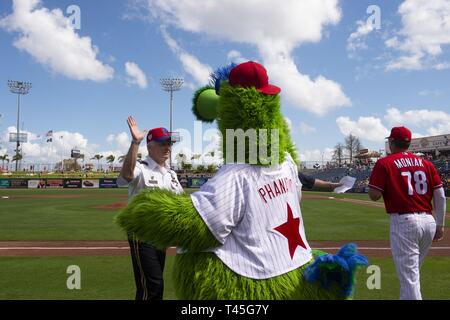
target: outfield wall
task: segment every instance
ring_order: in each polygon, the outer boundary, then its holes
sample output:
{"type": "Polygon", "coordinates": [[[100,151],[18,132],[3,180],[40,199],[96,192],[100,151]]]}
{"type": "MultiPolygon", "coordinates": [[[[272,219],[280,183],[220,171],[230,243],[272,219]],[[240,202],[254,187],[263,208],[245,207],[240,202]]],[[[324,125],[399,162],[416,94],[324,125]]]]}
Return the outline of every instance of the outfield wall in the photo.
{"type": "Polygon", "coordinates": [[[116,178],[85,179],[67,178],[56,178],[34,179],[23,179],[18,178],[16,179],[0,179],[0,189],[70,189],[87,189],[110,188],[118,188],[117,182],[116,178]]]}
{"type": "MultiPolygon", "coordinates": [[[[82,189],[95,189],[118,188],[117,182],[117,178],[100,178],[96,179],[78,178],[46,178],[38,179],[14,178],[8,179],[0,178],[0,189],[82,189]]],[[[199,178],[193,178],[192,177],[179,179],[181,184],[184,188],[200,188],[208,179],[203,177],[199,178]]]]}

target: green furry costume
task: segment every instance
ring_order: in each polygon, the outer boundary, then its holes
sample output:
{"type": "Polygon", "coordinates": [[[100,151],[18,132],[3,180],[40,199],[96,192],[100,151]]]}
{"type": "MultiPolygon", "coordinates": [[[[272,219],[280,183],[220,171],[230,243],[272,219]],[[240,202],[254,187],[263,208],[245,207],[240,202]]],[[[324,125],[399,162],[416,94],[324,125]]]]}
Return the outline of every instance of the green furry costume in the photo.
{"type": "MultiPolygon", "coordinates": [[[[345,246],[336,256],[313,250],[314,259],[297,269],[268,279],[253,279],[239,275],[226,266],[214,253],[206,250],[221,246],[195,208],[189,195],[185,194],[176,195],[169,191],[156,189],[143,191],[133,199],[129,205],[119,213],[115,220],[124,230],[135,234],[137,238],[150,243],[161,249],[171,246],[183,248],[185,252],[177,255],[174,268],[171,272],[174,277],[177,297],[181,299],[234,299],[243,300],[256,299],[260,300],[277,299],[344,299],[352,297],[355,271],[358,265],[367,264],[367,260],[356,253],[356,245],[345,246]]],[[[227,154],[227,129],[254,129],[258,132],[262,129],[278,129],[278,141],[271,136],[261,140],[259,134],[257,145],[267,147],[268,152],[265,156],[257,158],[257,166],[269,166],[268,160],[275,156],[283,163],[288,152],[295,161],[297,157],[289,132],[288,127],[280,110],[280,98],[278,94],[265,94],[252,87],[232,86],[228,80],[229,72],[237,66],[232,65],[228,68],[218,70],[213,76],[213,85],[199,89],[194,96],[193,113],[201,120],[209,122],[216,120],[223,139],[223,154],[227,154]],[[276,149],[270,148],[274,143],[278,144],[276,149]],[[277,150],[276,155],[269,150],[277,150]]],[[[247,142],[245,150],[245,162],[250,163],[249,146],[247,142]]]]}

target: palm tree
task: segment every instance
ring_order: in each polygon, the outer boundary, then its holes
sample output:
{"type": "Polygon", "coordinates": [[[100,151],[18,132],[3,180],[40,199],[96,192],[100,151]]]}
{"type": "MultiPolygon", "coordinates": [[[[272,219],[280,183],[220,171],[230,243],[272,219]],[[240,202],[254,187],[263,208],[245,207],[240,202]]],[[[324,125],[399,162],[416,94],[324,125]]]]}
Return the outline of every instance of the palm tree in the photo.
{"type": "Polygon", "coordinates": [[[97,171],[99,171],[100,163],[100,159],[104,158],[103,157],[103,155],[97,154],[92,158],[90,159],[93,160],[97,160],[98,162],[98,166],[97,171]]]}
{"type": "Polygon", "coordinates": [[[187,163],[183,162],[181,163],[182,167],[182,170],[188,171],[192,169],[192,165],[191,163],[187,163]]]}
{"type": "Polygon", "coordinates": [[[215,164],[209,164],[207,167],[206,171],[209,173],[212,173],[216,171],[217,169],[217,165],[215,164]]]}
{"type": "Polygon", "coordinates": [[[125,159],[126,155],[122,155],[118,157],[118,159],[119,163],[123,163],[124,159],[125,159]]]}
{"type": "Polygon", "coordinates": [[[2,156],[0,156],[0,160],[2,161],[2,169],[4,169],[4,162],[7,161],[9,163],[8,155],[6,154],[2,156]]]}
{"type": "Polygon", "coordinates": [[[111,168],[111,171],[115,170],[114,169],[113,165],[115,160],[115,156],[111,154],[112,155],[109,155],[106,159],[107,163],[109,163],[111,168]]]}

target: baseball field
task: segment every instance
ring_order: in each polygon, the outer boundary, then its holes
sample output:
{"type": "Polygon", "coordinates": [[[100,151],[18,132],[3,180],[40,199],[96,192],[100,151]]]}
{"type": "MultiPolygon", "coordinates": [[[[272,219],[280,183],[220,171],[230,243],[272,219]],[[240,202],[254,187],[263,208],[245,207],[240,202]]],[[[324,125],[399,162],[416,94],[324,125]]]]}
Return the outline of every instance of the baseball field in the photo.
{"type": "MultiPolygon", "coordinates": [[[[134,299],[134,283],[128,245],[124,234],[113,222],[113,218],[127,202],[127,189],[67,190],[17,190],[5,189],[0,191],[0,299],[134,299]],[[69,289],[67,283],[72,274],[67,272],[69,266],[79,266],[80,276],[80,289],[69,289]]],[[[363,268],[358,273],[355,299],[398,299],[399,287],[389,247],[389,218],[385,213],[382,202],[369,202],[367,195],[351,194],[339,195],[321,192],[304,192],[301,204],[307,238],[311,246],[334,254],[341,245],[351,241],[359,245],[360,251],[369,258],[370,269],[363,268]],[[376,274],[367,272],[378,268],[380,277],[374,280],[376,274]]],[[[422,292],[424,299],[450,299],[450,233],[447,229],[444,241],[434,244],[422,268],[422,292]]],[[[166,284],[165,299],[176,299],[171,276],[174,250],[169,248],[165,272],[166,284]]],[[[446,225],[450,222],[447,214],[446,225]]]]}

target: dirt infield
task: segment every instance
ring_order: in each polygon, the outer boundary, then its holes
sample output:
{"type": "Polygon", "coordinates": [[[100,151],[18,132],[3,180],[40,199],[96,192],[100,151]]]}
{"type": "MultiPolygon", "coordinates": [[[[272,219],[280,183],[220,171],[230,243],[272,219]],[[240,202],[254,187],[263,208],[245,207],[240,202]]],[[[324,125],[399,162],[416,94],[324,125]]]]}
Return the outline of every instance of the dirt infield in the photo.
{"type": "Polygon", "coordinates": [[[368,201],[364,200],[345,198],[338,198],[331,196],[326,196],[314,195],[304,194],[301,199],[312,200],[323,200],[334,201],[352,203],[367,206],[384,208],[384,203],[382,202],[375,202],[367,200],[368,201]]]}
{"type": "MultiPolygon", "coordinates": [[[[130,254],[128,241],[0,241],[0,257],[16,257],[25,256],[29,257],[52,256],[126,256],[130,254]]],[[[360,252],[369,257],[388,257],[392,255],[389,246],[389,241],[376,241],[362,240],[354,241],[350,240],[348,241],[309,241],[310,246],[315,249],[319,249],[331,253],[336,253],[341,246],[347,243],[352,242],[357,244],[360,252]]],[[[446,230],[444,240],[434,244],[430,250],[429,256],[437,256],[450,257],[450,230],[446,230]]],[[[173,255],[177,252],[174,247],[167,250],[168,255],[173,255]]]]}
{"type": "Polygon", "coordinates": [[[125,208],[127,204],[127,202],[117,202],[115,203],[114,203],[106,205],[93,206],[92,208],[98,209],[113,210],[119,210],[125,208]]]}
{"type": "MultiPolygon", "coordinates": [[[[369,200],[365,200],[346,198],[336,198],[331,196],[327,196],[313,195],[312,195],[307,194],[303,195],[302,199],[313,200],[326,200],[330,201],[331,200],[356,204],[372,207],[385,208],[384,203],[382,202],[376,202],[369,200]]],[[[450,212],[446,212],[446,214],[445,218],[450,220],[450,212]]]]}
{"type": "Polygon", "coordinates": [[[76,195],[64,194],[58,195],[54,194],[50,195],[45,195],[39,194],[41,195],[12,195],[8,196],[9,201],[10,200],[21,199],[72,199],[83,198],[83,195],[76,195]]]}
{"type": "MultiPolygon", "coordinates": [[[[0,257],[14,257],[25,256],[29,257],[50,256],[126,256],[130,254],[128,241],[0,241],[0,257]]],[[[390,246],[388,240],[377,241],[363,240],[349,240],[347,241],[309,241],[310,246],[315,249],[319,249],[331,253],[336,253],[339,248],[346,243],[353,242],[357,244],[360,252],[369,257],[387,257],[391,256],[390,246]]],[[[365,206],[384,208],[384,203],[354,199],[305,194],[302,199],[311,200],[322,200],[344,202],[352,203],[365,206]]],[[[444,240],[433,244],[429,252],[429,256],[437,256],[450,257],[450,229],[446,228],[444,240]]],[[[123,208],[127,205],[127,201],[123,201],[105,205],[96,206],[92,208],[107,210],[119,210],[123,208]]],[[[80,197],[77,195],[48,195],[47,198],[75,198],[80,197]]],[[[169,256],[176,253],[176,248],[169,248],[167,252],[169,256]]],[[[19,196],[16,198],[31,198],[34,196],[19,196]]],[[[450,218],[448,212],[446,219],[450,218]]],[[[38,197],[42,198],[42,194],[38,197]]]]}
{"type": "MultiPolygon", "coordinates": [[[[31,199],[35,199],[39,200],[44,199],[95,199],[99,198],[95,195],[75,194],[38,194],[34,195],[9,195],[3,200],[14,200],[31,199]]],[[[103,194],[102,198],[107,199],[116,199],[120,200],[122,199],[126,200],[127,196],[120,195],[116,195],[104,196],[103,194]]],[[[120,203],[123,203],[126,205],[126,201],[120,203]]]]}

